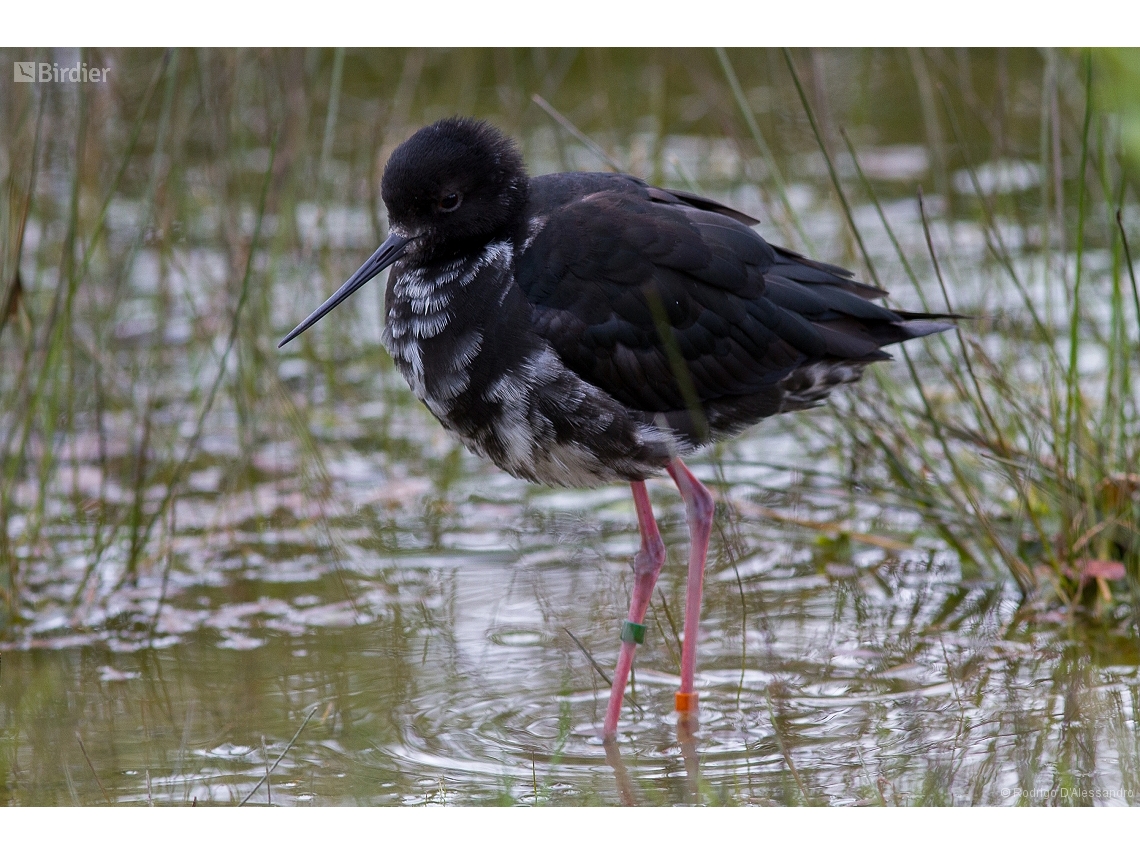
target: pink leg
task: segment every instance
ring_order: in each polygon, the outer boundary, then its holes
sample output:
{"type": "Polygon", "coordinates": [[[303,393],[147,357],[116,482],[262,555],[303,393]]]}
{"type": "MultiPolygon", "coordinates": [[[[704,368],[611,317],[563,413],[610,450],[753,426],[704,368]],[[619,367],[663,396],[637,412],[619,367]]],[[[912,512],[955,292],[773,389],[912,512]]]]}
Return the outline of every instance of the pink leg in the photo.
{"type": "Polygon", "coordinates": [[[676,710],[681,713],[696,712],[697,697],[694,691],[695,668],[704,573],[715,505],[712,495],[677,457],[668,465],[667,470],[677,485],[685,504],[690,532],[690,549],[681,669],[681,685],[676,697],[676,710]]]}
{"type": "MultiPolygon", "coordinates": [[[[632,623],[642,625],[655,584],[665,560],[665,549],[652,510],[644,482],[636,481],[631,483],[641,536],[641,548],[634,561],[634,587],[627,619],[632,623]]],[[[624,693],[629,678],[637,642],[623,640],[605,717],[603,735],[606,740],[612,739],[616,734],[624,693]]]]}

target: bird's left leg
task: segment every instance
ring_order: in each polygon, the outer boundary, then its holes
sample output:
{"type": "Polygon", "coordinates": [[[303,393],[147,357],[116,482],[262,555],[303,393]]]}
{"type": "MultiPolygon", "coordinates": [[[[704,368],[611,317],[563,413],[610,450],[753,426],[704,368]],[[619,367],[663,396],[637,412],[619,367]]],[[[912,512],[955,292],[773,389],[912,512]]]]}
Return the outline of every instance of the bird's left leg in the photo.
{"type": "Polygon", "coordinates": [[[616,734],[624,693],[629,677],[636,647],[644,635],[643,622],[653,590],[665,560],[665,548],[657,526],[644,482],[635,481],[631,483],[641,536],[641,547],[634,561],[634,585],[627,621],[623,624],[621,649],[612,685],[604,723],[603,736],[610,741],[616,734]]]}
{"type": "Polygon", "coordinates": [[[685,504],[690,533],[690,548],[681,668],[681,685],[676,697],[676,710],[680,713],[696,713],[697,696],[694,690],[695,667],[703,584],[707,554],[715,508],[715,503],[711,493],[691,472],[679,458],[674,458],[666,468],[676,484],[685,504]]]}

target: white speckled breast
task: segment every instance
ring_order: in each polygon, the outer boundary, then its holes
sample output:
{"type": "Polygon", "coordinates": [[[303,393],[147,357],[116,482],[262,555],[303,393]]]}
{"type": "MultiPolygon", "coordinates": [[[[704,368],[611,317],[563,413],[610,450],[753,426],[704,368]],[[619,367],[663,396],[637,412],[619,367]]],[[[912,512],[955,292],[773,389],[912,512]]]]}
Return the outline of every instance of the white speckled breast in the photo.
{"type": "Polygon", "coordinates": [[[512,244],[503,240],[488,245],[477,255],[429,268],[396,266],[389,281],[383,342],[415,395],[472,451],[491,460],[511,475],[535,482],[568,486],[593,486],[620,480],[642,479],[656,473],[679,448],[673,432],[639,419],[623,405],[567,368],[553,348],[533,331],[530,307],[514,284],[512,244]]]}

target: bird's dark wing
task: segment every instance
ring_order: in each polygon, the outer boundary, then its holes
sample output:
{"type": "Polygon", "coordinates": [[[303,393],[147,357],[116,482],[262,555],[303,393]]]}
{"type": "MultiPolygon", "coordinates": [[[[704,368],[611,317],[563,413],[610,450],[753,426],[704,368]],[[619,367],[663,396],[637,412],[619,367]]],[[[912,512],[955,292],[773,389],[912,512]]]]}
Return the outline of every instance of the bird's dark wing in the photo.
{"type": "Polygon", "coordinates": [[[538,176],[530,180],[531,213],[549,211],[596,193],[603,193],[610,196],[628,196],[665,205],[688,207],[721,214],[748,226],[756,225],[759,221],[752,217],[719,202],[684,191],[666,190],[651,186],[642,179],[629,175],[610,173],[573,172],[538,176]]]}
{"type": "Polygon", "coordinates": [[[634,410],[666,416],[666,421],[699,440],[736,429],[783,408],[782,382],[804,365],[840,360],[861,363],[885,358],[880,346],[913,337],[903,317],[866,300],[883,292],[852,280],[848,272],[772,246],[716,203],[635,183],[541,205],[525,250],[516,257],[516,278],[532,305],[535,326],[572,370],[634,410]]]}
{"type": "Polygon", "coordinates": [[[682,205],[701,210],[714,212],[728,217],[747,226],[759,225],[759,220],[713,200],[683,191],[667,190],[646,185],[646,190],[650,199],[654,202],[673,205],[682,205]]]}

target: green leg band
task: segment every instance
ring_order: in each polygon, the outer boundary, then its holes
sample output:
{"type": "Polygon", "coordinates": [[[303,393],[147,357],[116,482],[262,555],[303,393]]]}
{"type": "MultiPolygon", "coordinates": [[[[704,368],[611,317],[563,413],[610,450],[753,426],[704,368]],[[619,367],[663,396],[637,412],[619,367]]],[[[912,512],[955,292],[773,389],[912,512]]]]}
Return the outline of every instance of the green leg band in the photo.
{"type": "Polygon", "coordinates": [[[645,625],[634,623],[626,619],[622,625],[620,637],[623,642],[631,642],[639,644],[643,643],[646,629],[645,625]]]}

